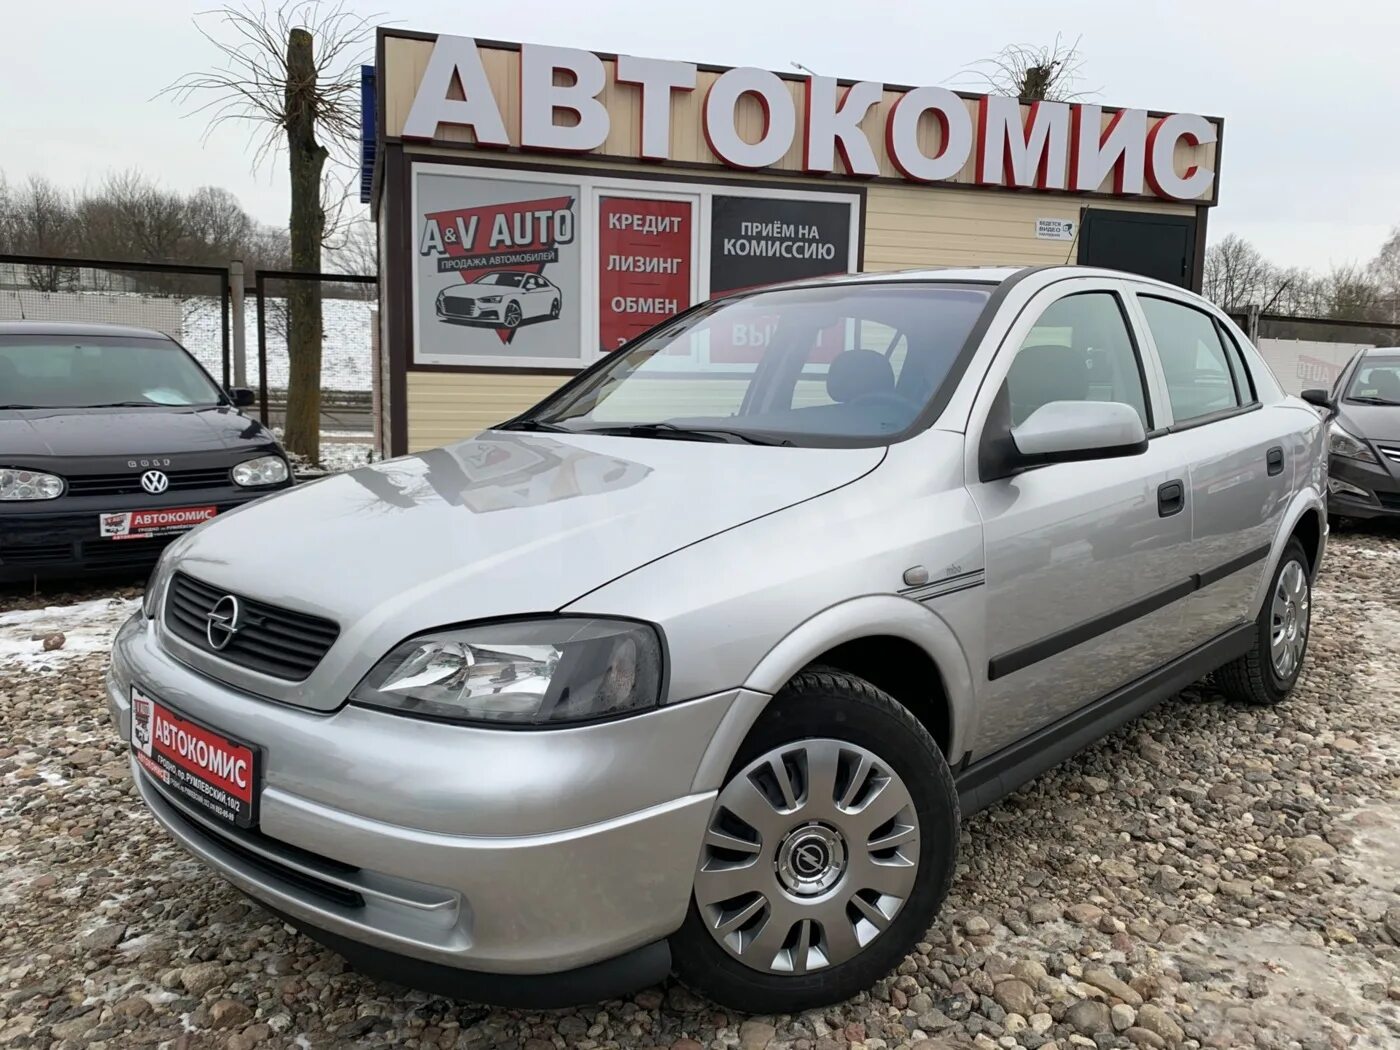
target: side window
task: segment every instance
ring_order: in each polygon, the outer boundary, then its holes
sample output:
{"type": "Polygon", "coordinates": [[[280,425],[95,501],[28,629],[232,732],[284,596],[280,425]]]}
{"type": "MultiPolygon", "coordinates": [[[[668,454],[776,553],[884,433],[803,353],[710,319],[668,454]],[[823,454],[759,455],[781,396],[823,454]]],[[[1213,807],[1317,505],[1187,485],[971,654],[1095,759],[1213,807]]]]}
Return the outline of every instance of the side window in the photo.
{"type": "Polygon", "coordinates": [[[1225,347],[1230,366],[1234,375],[1237,391],[1241,404],[1250,404],[1257,400],[1257,393],[1252,376],[1246,364],[1243,352],[1233,335],[1222,325],[1216,322],[1217,334],[1225,347]]]}
{"type": "Polygon", "coordinates": [[[1136,409],[1145,429],[1151,429],[1151,418],[1146,406],[1142,370],[1118,297],[1110,292],[1087,292],[1070,295],[1048,306],[1020,347],[1005,381],[1013,426],[1018,425],[1044,404],[1060,400],[1122,402],[1136,409]]]}
{"type": "Polygon", "coordinates": [[[1206,313],[1170,300],[1140,295],[1139,299],[1155,342],[1165,377],[1175,423],[1179,424],[1238,406],[1253,399],[1249,390],[1241,399],[1230,363],[1213,319],[1206,313]]]}

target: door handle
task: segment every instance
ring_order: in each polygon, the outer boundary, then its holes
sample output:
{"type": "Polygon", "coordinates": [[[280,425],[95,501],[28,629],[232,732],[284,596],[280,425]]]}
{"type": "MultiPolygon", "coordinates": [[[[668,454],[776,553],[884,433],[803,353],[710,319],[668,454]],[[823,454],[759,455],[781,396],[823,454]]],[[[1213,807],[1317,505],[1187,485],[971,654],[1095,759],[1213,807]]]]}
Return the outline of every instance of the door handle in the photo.
{"type": "Polygon", "coordinates": [[[1184,486],[1180,480],[1172,480],[1159,486],[1157,494],[1159,517],[1166,517],[1172,516],[1182,511],[1184,507],[1184,486]]]}
{"type": "Polygon", "coordinates": [[[1284,451],[1282,447],[1276,446],[1268,450],[1266,457],[1267,473],[1271,476],[1278,475],[1283,471],[1285,462],[1284,451]]]}

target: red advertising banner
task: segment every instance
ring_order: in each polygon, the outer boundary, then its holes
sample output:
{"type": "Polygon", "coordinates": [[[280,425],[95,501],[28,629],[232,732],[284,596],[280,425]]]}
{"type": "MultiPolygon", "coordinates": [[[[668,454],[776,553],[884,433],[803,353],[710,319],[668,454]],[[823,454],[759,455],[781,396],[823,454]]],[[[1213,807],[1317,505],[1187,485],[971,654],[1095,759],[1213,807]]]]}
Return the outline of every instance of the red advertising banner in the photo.
{"type": "Polygon", "coordinates": [[[656,324],[691,305],[692,203],[680,201],[603,197],[599,204],[599,319],[600,345],[603,351],[612,351],[656,324]]]}

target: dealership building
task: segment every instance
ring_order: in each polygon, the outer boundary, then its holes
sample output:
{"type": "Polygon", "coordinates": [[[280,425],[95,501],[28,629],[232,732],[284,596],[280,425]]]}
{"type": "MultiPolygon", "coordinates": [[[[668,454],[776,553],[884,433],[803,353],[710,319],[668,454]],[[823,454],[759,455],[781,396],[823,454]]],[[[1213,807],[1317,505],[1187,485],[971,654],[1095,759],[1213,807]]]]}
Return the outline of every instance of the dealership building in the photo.
{"type": "MultiPolygon", "coordinates": [[[[925,86],[894,85],[384,29],[379,35],[371,99],[373,161],[369,192],[379,230],[380,290],[376,424],[385,453],[399,454],[447,443],[516,414],[628,339],[692,304],[759,284],[834,273],[945,266],[1086,263],[1136,271],[1199,290],[1208,211],[1217,199],[1222,123],[1218,118],[1077,103],[1033,103],[925,86]]],[[[708,346],[706,368],[727,361],[737,375],[750,368],[766,332],[735,330],[723,345],[708,346]]]]}

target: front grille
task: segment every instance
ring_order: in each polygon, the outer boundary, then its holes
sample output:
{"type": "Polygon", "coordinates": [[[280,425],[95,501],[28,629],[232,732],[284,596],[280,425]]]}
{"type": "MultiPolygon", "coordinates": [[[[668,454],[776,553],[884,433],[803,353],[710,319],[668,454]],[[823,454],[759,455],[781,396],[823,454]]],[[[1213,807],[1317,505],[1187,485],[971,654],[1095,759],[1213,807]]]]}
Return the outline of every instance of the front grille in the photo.
{"type": "Polygon", "coordinates": [[[475,300],[448,297],[443,300],[443,307],[444,313],[454,316],[471,317],[475,316],[477,312],[477,305],[475,300]]]}
{"type": "Polygon", "coordinates": [[[298,681],[305,679],[317,666],[338,636],[338,626],[330,621],[235,595],[240,605],[242,626],[221,651],[208,644],[208,614],[228,592],[178,572],[171,579],[165,600],[165,624],[175,635],[198,648],[242,667],[285,680],[298,681]]]}
{"type": "MultiPolygon", "coordinates": [[[[75,496],[102,495],[109,496],[136,494],[144,492],[140,481],[143,471],[138,470],[127,473],[97,474],[72,477],[67,478],[67,494],[75,496]]],[[[230,467],[163,471],[169,479],[168,491],[176,491],[231,486],[230,467]]]]}
{"type": "Polygon", "coordinates": [[[343,877],[358,874],[360,869],[270,838],[255,829],[222,828],[217,832],[188,815],[179,804],[172,802],[161,792],[161,801],[165,803],[168,815],[189,832],[233,854],[245,864],[343,907],[359,908],[365,905],[364,897],[355,890],[317,878],[305,871],[280,863],[267,853],[279,853],[307,867],[320,867],[333,875],[343,877]]]}
{"type": "Polygon", "coordinates": [[[1386,458],[1394,462],[1400,463],[1400,446],[1378,445],[1377,447],[1386,458]]]}

